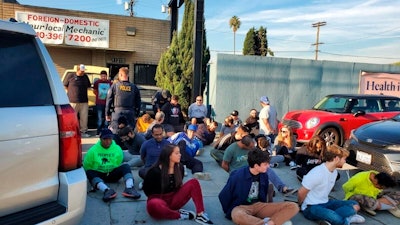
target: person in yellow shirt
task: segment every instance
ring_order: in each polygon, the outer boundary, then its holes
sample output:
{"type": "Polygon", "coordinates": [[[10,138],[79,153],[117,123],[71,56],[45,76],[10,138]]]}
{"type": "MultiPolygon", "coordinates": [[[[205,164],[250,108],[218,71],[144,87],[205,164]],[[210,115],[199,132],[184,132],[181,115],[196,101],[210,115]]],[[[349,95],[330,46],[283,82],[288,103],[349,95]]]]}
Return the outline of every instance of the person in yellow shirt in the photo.
{"type": "Polygon", "coordinates": [[[136,129],[135,131],[139,133],[145,133],[147,130],[149,126],[154,120],[147,112],[140,117],[138,119],[136,125],[136,129]]]}
{"type": "Polygon", "coordinates": [[[385,192],[384,189],[394,187],[396,184],[393,178],[388,174],[384,172],[379,172],[372,170],[370,171],[363,171],[356,174],[352,177],[345,183],[342,185],[345,195],[345,199],[348,200],[348,199],[357,201],[360,205],[363,210],[372,215],[376,215],[375,210],[387,210],[395,216],[400,218],[399,199],[400,192],[385,192]]]}

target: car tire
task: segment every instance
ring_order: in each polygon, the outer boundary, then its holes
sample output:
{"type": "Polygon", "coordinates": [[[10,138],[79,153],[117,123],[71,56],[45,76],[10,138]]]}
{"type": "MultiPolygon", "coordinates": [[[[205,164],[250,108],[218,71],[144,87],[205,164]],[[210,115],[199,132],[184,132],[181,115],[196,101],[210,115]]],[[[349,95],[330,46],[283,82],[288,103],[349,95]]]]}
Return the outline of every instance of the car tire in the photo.
{"type": "Polygon", "coordinates": [[[326,141],[327,145],[331,145],[333,144],[340,145],[340,137],[339,133],[336,128],[331,127],[329,128],[327,128],[321,131],[319,135],[326,141]]]}

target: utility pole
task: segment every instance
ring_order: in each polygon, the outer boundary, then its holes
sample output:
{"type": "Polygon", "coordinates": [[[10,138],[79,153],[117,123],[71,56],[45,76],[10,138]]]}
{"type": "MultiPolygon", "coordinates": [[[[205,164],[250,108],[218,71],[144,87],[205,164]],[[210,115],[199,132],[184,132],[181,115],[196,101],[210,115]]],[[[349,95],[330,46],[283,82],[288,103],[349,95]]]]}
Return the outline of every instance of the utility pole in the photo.
{"type": "Polygon", "coordinates": [[[313,22],[312,27],[317,27],[317,33],[316,42],[317,43],[311,44],[316,46],[315,55],[315,60],[318,60],[318,50],[319,52],[318,48],[320,44],[324,44],[323,42],[319,42],[319,34],[320,28],[321,26],[325,26],[326,24],[326,22],[316,22],[318,23],[314,23],[313,22]]]}
{"type": "Polygon", "coordinates": [[[130,2],[125,2],[124,7],[126,11],[130,11],[130,16],[133,17],[134,15],[133,7],[135,4],[135,0],[130,0],[130,2]]]}

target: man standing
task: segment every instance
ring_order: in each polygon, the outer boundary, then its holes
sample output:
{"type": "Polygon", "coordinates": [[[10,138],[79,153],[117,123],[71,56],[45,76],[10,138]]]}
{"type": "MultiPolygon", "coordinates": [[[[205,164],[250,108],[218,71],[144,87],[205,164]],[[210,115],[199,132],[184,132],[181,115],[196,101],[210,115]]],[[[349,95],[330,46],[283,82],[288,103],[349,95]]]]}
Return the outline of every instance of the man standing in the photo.
{"type": "Polygon", "coordinates": [[[197,96],[196,98],[196,102],[193,103],[189,106],[188,111],[188,115],[192,125],[204,123],[204,120],[207,116],[207,107],[203,104],[203,100],[202,96],[197,96]]]}
{"type": "Polygon", "coordinates": [[[108,78],[107,80],[107,72],[104,70],[100,72],[100,79],[96,80],[94,83],[93,87],[93,91],[96,97],[96,101],[97,121],[97,130],[96,135],[100,135],[99,134],[102,129],[103,128],[108,126],[108,124],[106,120],[105,119],[105,109],[107,93],[112,83],[108,78]]]}
{"type": "Polygon", "coordinates": [[[140,114],[141,98],[140,93],[138,88],[134,84],[129,82],[128,77],[129,71],[127,67],[123,67],[119,69],[118,78],[119,78],[117,82],[113,83],[107,94],[106,105],[105,112],[106,110],[106,120],[111,122],[111,126],[114,132],[117,130],[118,120],[121,116],[125,116],[129,125],[134,128],[136,124],[136,117],[140,114]],[[112,106],[114,107],[114,112],[110,111],[112,106]]]}
{"type": "Polygon", "coordinates": [[[330,145],[323,153],[323,159],[325,162],[315,167],[304,176],[302,182],[302,186],[298,191],[298,203],[301,204],[301,209],[305,218],[316,221],[322,221],[318,224],[322,224],[326,225],[331,224],[335,225],[339,224],[348,225],[351,223],[361,223],[365,222],[365,219],[356,213],[360,210],[359,204],[353,200],[343,200],[329,199],[329,195],[335,183],[338,173],[336,168],[342,168],[349,154],[347,150],[336,145],[330,145]]]}
{"type": "Polygon", "coordinates": [[[267,225],[291,225],[290,219],[298,213],[299,209],[298,205],[293,202],[283,202],[267,203],[267,197],[269,180],[267,172],[269,165],[269,155],[267,152],[259,150],[252,150],[248,152],[248,166],[243,167],[236,170],[231,173],[226,184],[219,194],[219,199],[226,217],[228,219],[232,219],[235,224],[248,225],[260,224],[267,225]]]}
{"type": "Polygon", "coordinates": [[[263,95],[260,99],[260,103],[262,107],[262,108],[259,114],[259,133],[262,134],[269,136],[273,143],[277,134],[278,128],[277,112],[274,106],[270,105],[270,102],[268,97],[263,95]]]}
{"type": "Polygon", "coordinates": [[[83,164],[87,177],[93,188],[101,190],[104,194],[103,201],[107,202],[115,198],[117,194],[114,190],[108,187],[104,182],[117,182],[123,176],[125,183],[125,189],[122,195],[128,198],[138,199],[142,196],[134,189],[134,180],[130,167],[126,164],[122,164],[123,157],[123,153],[121,149],[113,140],[113,133],[108,129],[103,129],[100,134],[100,140],[95,145],[90,148],[85,156],[83,164]]]}
{"type": "Polygon", "coordinates": [[[87,133],[88,129],[88,96],[87,92],[91,85],[90,81],[88,77],[85,73],[85,65],[81,64],[78,68],[75,74],[72,73],[66,76],[63,81],[63,84],[67,92],[68,97],[71,105],[79,117],[80,129],[82,137],[89,137],[91,136],[87,133]]]}

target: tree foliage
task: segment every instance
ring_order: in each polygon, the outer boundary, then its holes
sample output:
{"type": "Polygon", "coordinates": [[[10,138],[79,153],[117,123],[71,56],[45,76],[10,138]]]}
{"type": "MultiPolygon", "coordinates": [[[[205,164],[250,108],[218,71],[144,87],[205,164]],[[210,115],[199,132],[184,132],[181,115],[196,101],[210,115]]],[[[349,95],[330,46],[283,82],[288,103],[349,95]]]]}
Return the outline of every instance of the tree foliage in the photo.
{"type": "Polygon", "coordinates": [[[274,55],[273,51],[269,48],[268,47],[267,33],[267,29],[261,26],[257,31],[254,27],[249,29],[249,30],[244,41],[243,50],[243,55],[251,55],[268,56],[266,55],[274,56],[274,55]]]}
{"type": "Polygon", "coordinates": [[[241,24],[241,23],[240,19],[236,16],[233,16],[229,21],[230,28],[232,28],[234,36],[234,55],[235,53],[235,48],[236,44],[235,43],[236,31],[240,28],[241,24]]]}
{"type": "MultiPolygon", "coordinates": [[[[178,95],[180,99],[179,102],[181,105],[183,110],[186,110],[191,102],[192,97],[191,95],[191,91],[193,87],[193,82],[194,43],[194,5],[192,0],[185,0],[184,6],[185,6],[181,29],[179,33],[174,32],[170,47],[161,55],[155,77],[156,82],[158,87],[169,90],[174,95],[178,95]]],[[[202,70],[202,74],[201,83],[205,82],[205,77],[207,64],[210,58],[210,54],[209,49],[206,45],[206,39],[205,30],[203,30],[203,47],[202,70]]],[[[204,26],[204,19],[203,21],[203,28],[204,26]]]]}

